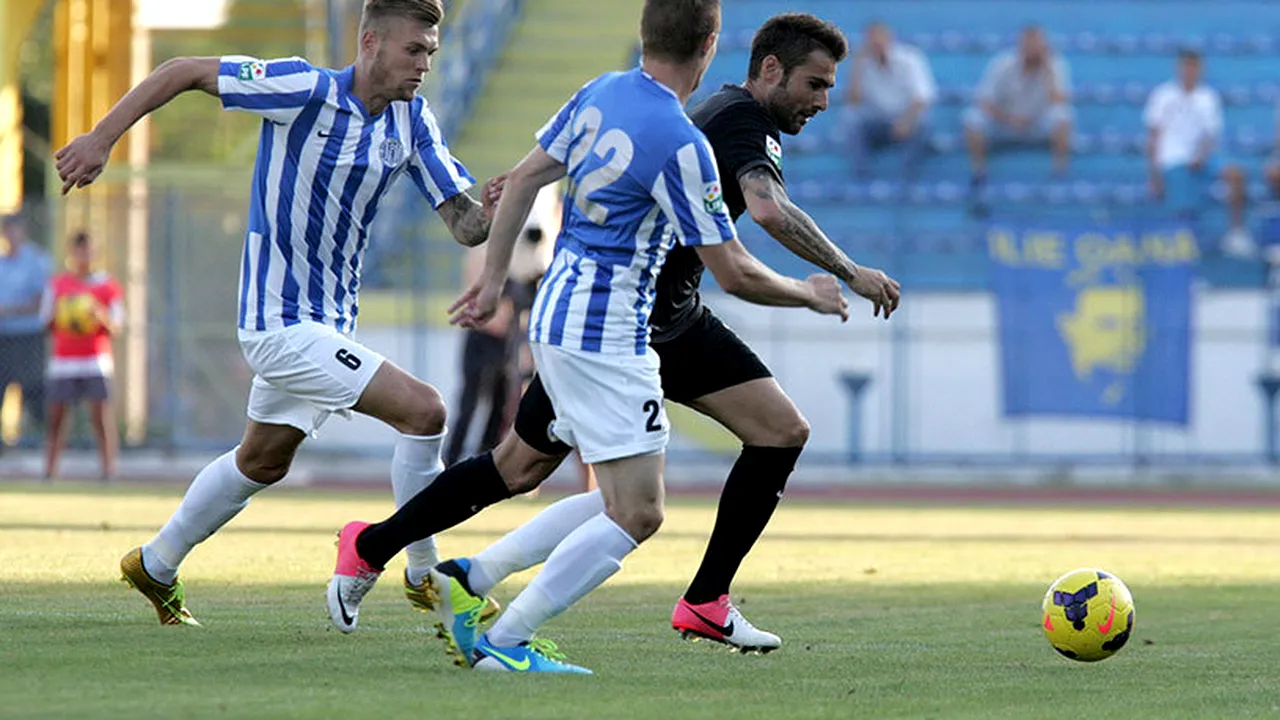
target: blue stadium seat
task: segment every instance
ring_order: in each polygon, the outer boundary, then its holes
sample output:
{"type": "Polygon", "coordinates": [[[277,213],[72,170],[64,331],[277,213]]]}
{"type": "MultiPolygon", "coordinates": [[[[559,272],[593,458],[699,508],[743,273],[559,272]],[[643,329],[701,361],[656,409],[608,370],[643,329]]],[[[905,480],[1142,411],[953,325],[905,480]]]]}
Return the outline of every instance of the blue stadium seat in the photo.
{"type": "MultiPolygon", "coordinates": [[[[902,183],[900,151],[877,152],[871,167],[873,182],[854,178],[842,121],[848,63],[841,68],[831,107],[798,136],[784,138],[784,166],[792,197],[814,216],[834,240],[864,263],[885,267],[914,288],[985,288],[987,261],[983,225],[969,216],[969,163],[959,121],[991,56],[1014,45],[1019,31],[1028,21],[1044,25],[1055,48],[1071,61],[1076,119],[1071,168],[1064,179],[1052,176],[1050,154],[1041,148],[993,153],[986,195],[995,219],[1164,218],[1169,211],[1148,197],[1142,110],[1153,87],[1174,77],[1176,50],[1191,46],[1206,54],[1206,79],[1223,95],[1226,126],[1220,156],[1243,163],[1250,174],[1250,197],[1263,200],[1268,193],[1258,174],[1263,158],[1273,150],[1280,85],[1274,69],[1280,52],[1280,4],[1248,0],[1167,0],[1155,13],[1147,0],[929,0],[927,11],[916,0],[794,0],[786,9],[813,12],[840,25],[856,46],[868,19],[889,22],[901,39],[928,53],[939,85],[939,101],[930,115],[932,153],[916,182],[902,183]]],[[[721,49],[697,97],[704,97],[725,82],[742,82],[755,29],[779,9],[773,0],[736,0],[726,4],[721,49]]],[[[804,274],[811,269],[744,219],[742,237],[763,259],[792,274],[804,274]]],[[[1207,254],[1203,275],[1212,282],[1229,285],[1262,282],[1256,267],[1207,254]]],[[[1226,227],[1223,208],[1213,206],[1198,219],[1209,248],[1226,227]]],[[[1211,194],[1220,198],[1225,189],[1219,182],[1211,194]]]]}

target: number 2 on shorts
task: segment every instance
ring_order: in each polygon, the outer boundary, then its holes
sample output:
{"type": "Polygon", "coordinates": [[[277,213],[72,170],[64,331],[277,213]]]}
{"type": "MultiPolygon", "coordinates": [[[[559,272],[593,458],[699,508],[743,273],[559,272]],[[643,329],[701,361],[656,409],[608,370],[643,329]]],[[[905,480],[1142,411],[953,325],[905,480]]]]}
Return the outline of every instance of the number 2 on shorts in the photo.
{"type": "Polygon", "coordinates": [[[647,432],[659,432],[664,429],[659,419],[659,415],[661,410],[661,405],[659,401],[650,399],[643,404],[643,411],[649,414],[647,420],[645,428],[647,432]]]}

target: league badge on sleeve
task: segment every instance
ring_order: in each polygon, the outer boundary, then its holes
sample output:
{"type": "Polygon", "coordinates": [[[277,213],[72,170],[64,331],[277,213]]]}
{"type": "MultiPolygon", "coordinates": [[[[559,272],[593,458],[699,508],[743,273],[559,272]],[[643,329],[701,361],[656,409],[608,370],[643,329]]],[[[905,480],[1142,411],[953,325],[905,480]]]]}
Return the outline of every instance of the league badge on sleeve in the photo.
{"type": "Polygon", "coordinates": [[[712,214],[718,214],[724,211],[723,193],[721,185],[719,181],[705,183],[703,191],[704,207],[707,213],[712,214]]]}
{"type": "Polygon", "coordinates": [[[778,141],[771,136],[766,135],[765,141],[766,149],[766,153],[778,170],[782,170],[782,149],[778,141]]]}
{"type": "Polygon", "coordinates": [[[238,79],[243,81],[260,80],[266,78],[266,63],[261,61],[255,61],[251,62],[245,62],[240,65],[238,75],[238,79]]]}

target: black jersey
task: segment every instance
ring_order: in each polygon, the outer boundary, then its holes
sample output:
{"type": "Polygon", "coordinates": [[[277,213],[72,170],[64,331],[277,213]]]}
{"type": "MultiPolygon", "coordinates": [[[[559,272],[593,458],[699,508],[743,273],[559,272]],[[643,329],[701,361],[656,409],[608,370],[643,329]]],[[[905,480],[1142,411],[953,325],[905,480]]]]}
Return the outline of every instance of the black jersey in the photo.
{"type": "MultiPolygon", "coordinates": [[[[716,159],[726,206],[735,221],[746,211],[746,204],[738,179],[747,172],[762,167],[769,168],[782,182],[780,131],[772,116],[743,87],[726,84],[717,92],[693,108],[689,113],[693,122],[708,138],[716,159]]],[[[699,317],[701,308],[699,289],[704,267],[695,248],[676,245],[670,250],[657,280],[655,302],[650,321],[653,342],[670,340],[683,332],[699,317]]]]}

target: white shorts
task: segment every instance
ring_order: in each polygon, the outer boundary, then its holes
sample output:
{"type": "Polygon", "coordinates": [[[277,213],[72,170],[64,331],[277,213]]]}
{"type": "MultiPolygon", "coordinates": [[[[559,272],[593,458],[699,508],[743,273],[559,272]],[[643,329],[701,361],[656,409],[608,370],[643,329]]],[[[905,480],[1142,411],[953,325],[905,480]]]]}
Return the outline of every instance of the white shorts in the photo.
{"type": "Polygon", "coordinates": [[[579,352],[541,343],[531,343],[532,354],[556,415],[551,431],[561,441],[576,448],[585,462],[590,464],[665,451],[669,435],[669,425],[664,409],[658,355],[647,346],[645,356],[633,356],[579,352]]]}
{"type": "Polygon", "coordinates": [[[262,331],[240,330],[238,336],[244,357],[255,373],[248,401],[247,416],[259,423],[294,426],[308,435],[313,434],[333,412],[349,417],[349,409],[355,405],[385,358],[330,327],[315,322],[303,322],[280,330],[262,331]]]}

